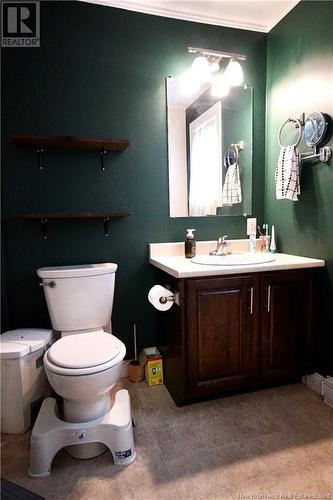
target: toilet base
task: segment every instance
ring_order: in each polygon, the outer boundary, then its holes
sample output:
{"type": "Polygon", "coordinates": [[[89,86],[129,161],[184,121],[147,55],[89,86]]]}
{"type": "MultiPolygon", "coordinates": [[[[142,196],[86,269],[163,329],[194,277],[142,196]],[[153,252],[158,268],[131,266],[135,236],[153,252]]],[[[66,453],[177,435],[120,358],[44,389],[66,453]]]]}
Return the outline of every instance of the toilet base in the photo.
{"type": "Polygon", "coordinates": [[[89,422],[77,423],[70,423],[59,419],[56,414],[56,401],[53,397],[44,400],[32,432],[31,441],[29,475],[35,478],[44,478],[50,475],[53,458],[60,449],[73,445],[81,446],[87,444],[103,444],[111,451],[115,465],[129,465],[135,459],[136,453],[134,445],[130,400],[128,390],[120,390],[116,393],[113,407],[103,416],[89,422]]]}
{"type": "Polygon", "coordinates": [[[65,450],[68,454],[74,458],[83,459],[87,459],[94,458],[104,453],[108,449],[105,445],[101,443],[93,442],[95,443],[87,443],[75,445],[66,446],[65,450]]]}

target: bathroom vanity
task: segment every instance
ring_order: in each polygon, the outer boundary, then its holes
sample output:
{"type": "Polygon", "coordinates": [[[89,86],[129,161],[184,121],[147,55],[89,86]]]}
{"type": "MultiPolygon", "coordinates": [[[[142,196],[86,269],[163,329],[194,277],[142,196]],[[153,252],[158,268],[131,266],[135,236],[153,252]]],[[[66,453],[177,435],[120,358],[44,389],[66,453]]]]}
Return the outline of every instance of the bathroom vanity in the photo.
{"type": "MultiPolygon", "coordinates": [[[[177,293],[177,301],[168,312],[158,312],[158,346],[164,356],[165,383],[176,403],[180,405],[202,399],[299,381],[303,373],[308,373],[311,368],[315,334],[317,284],[319,269],[325,265],[324,261],[276,253],[276,261],[261,264],[229,266],[198,265],[183,257],[183,244],[150,244],[150,261],[156,268],[156,282],[177,293]]],[[[203,242],[197,246],[200,253],[208,254],[208,250],[214,248],[215,242],[203,242]]],[[[232,249],[242,246],[242,240],[232,242],[232,249]]]]}

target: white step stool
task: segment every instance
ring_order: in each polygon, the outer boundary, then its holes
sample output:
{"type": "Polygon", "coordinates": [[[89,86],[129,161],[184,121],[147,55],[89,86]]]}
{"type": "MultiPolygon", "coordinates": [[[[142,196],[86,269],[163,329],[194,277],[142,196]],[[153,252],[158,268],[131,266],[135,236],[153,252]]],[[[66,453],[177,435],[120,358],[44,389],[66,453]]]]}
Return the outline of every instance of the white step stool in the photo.
{"type": "Polygon", "coordinates": [[[44,400],[37,419],[32,431],[31,440],[29,476],[36,478],[44,478],[50,475],[52,461],[57,452],[65,446],[102,442],[112,453],[115,465],[129,465],[135,459],[136,453],[134,445],[130,400],[128,390],[120,390],[116,393],[113,407],[103,416],[89,422],[79,423],[69,423],[58,418],[56,414],[57,404],[55,398],[48,398],[44,400]]]}

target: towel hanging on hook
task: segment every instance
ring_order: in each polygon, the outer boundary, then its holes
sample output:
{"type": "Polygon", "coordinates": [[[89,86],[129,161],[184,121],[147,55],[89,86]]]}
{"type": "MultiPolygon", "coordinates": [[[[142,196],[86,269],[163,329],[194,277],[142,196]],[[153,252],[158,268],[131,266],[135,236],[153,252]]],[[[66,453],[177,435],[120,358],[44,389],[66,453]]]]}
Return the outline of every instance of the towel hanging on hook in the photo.
{"type": "Polygon", "coordinates": [[[238,204],[242,202],[242,193],[240,176],[239,165],[239,149],[244,149],[244,141],[240,141],[239,143],[235,144],[234,143],[230,144],[224,156],[224,165],[226,170],[226,174],[223,186],[222,197],[222,206],[230,206],[234,204],[238,204]],[[234,161],[230,162],[231,151],[233,151],[234,161]]]}
{"type": "Polygon", "coordinates": [[[300,162],[300,155],[298,150],[298,146],[302,137],[302,124],[300,120],[296,118],[289,117],[282,125],[279,130],[278,137],[278,142],[280,146],[280,154],[275,172],[276,194],[276,199],[288,199],[294,201],[298,201],[298,197],[300,194],[300,176],[299,172],[300,162]],[[292,123],[298,131],[298,135],[296,143],[287,146],[283,145],[281,135],[284,128],[288,123],[292,123]]]}
{"type": "Polygon", "coordinates": [[[312,143],[307,140],[306,132],[305,128],[307,123],[308,122],[317,124],[316,120],[313,119],[312,116],[318,117],[318,115],[321,116],[325,126],[324,131],[326,131],[327,123],[325,120],[328,115],[324,115],[321,113],[316,112],[309,115],[305,121],[305,115],[303,112],[300,116],[300,118],[295,118],[289,117],[281,126],[279,130],[278,137],[278,141],[280,148],[287,147],[282,144],[282,138],[281,140],[282,131],[287,123],[294,123],[297,130],[298,128],[298,137],[296,142],[294,145],[297,147],[300,143],[303,133],[306,144],[311,145],[312,147],[312,152],[299,153],[299,161],[301,162],[305,160],[312,160],[316,159],[321,162],[325,163],[329,161],[332,155],[332,150],[330,146],[320,147],[318,152],[317,148],[318,144],[322,138],[323,134],[316,144],[312,143]]]}
{"type": "Polygon", "coordinates": [[[281,146],[278,162],[275,173],[276,191],[276,199],[288,199],[294,201],[298,201],[298,197],[300,194],[299,153],[295,143],[293,146],[281,146]]]}

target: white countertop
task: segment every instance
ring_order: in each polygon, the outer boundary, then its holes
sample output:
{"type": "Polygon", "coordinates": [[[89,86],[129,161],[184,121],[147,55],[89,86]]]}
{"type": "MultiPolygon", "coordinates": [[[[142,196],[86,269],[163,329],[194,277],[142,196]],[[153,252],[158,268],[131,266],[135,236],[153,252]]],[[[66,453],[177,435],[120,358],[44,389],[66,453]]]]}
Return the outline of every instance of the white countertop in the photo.
{"type": "MultiPolygon", "coordinates": [[[[231,274],[238,274],[254,272],[260,272],[280,270],[286,270],[323,267],[326,265],[324,260],[293,255],[277,253],[275,261],[261,264],[252,264],[232,266],[228,265],[224,266],[203,265],[194,263],[189,259],[184,257],[184,242],[180,243],[149,244],[150,256],[149,261],[152,265],[177,278],[186,278],[215,276],[231,274]]],[[[216,246],[216,242],[197,242],[197,254],[207,254],[216,246]]],[[[243,250],[247,250],[248,240],[231,240],[231,249],[235,251],[243,250]]]]}

